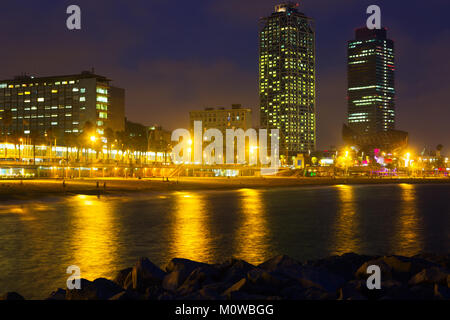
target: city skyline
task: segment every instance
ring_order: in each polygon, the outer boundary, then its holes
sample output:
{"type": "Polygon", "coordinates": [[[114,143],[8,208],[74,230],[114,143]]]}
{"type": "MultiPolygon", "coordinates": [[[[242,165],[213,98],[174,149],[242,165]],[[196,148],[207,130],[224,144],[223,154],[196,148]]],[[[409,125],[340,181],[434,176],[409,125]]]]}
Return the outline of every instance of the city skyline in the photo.
{"type": "MultiPolygon", "coordinates": [[[[232,7],[237,9],[232,11],[214,2],[187,9],[183,4],[177,4],[178,10],[190,14],[195,13],[198,21],[188,27],[179,39],[170,36],[175,30],[163,28],[169,5],[138,2],[135,7],[122,12],[122,6],[116,3],[100,9],[98,5],[80,1],[83,12],[83,28],[78,34],[66,31],[63,22],[59,27],[57,16],[64,22],[63,5],[50,8],[50,2],[42,1],[38,12],[33,11],[33,4],[23,12],[14,4],[5,5],[11,19],[36,22],[36,26],[31,32],[26,23],[10,30],[13,35],[7,38],[4,51],[0,55],[3,61],[10,61],[9,54],[16,47],[17,62],[4,65],[0,72],[1,78],[7,79],[22,72],[42,76],[75,72],[95,66],[97,72],[114,79],[117,85],[127,89],[127,116],[130,120],[148,123],[160,123],[167,128],[186,127],[188,123],[188,111],[212,105],[223,106],[239,103],[252,108],[255,114],[258,109],[257,76],[257,41],[258,19],[270,13],[277,1],[249,1],[232,7]],[[49,28],[55,32],[41,40],[50,48],[59,48],[59,50],[40,50],[34,53],[34,61],[25,61],[22,54],[25,44],[32,44],[35,37],[48,32],[49,28]],[[206,40],[194,47],[189,41],[200,35],[206,40]],[[208,24],[211,30],[201,30],[201,24],[219,18],[217,22],[208,24]],[[220,42],[208,36],[212,32],[222,35],[220,42]],[[37,23],[47,17],[52,17],[50,25],[37,23]],[[94,21],[101,12],[103,26],[94,21]],[[114,23],[113,32],[107,32],[108,23],[114,23]],[[113,53],[106,57],[100,53],[104,50],[113,53]],[[134,17],[138,17],[137,21],[124,26],[134,17]],[[60,37],[58,45],[53,44],[55,37],[60,37]],[[141,20],[145,16],[150,16],[149,22],[141,20]],[[154,16],[156,12],[163,15],[159,18],[154,16]],[[122,19],[116,20],[120,11],[122,19]],[[167,117],[161,110],[169,111],[167,117]]],[[[434,1],[426,5],[412,2],[407,6],[379,1],[382,11],[383,26],[387,26],[398,47],[399,74],[398,113],[398,127],[410,132],[410,141],[418,150],[425,144],[432,148],[438,143],[447,144],[445,125],[446,112],[445,103],[447,61],[443,59],[449,50],[448,46],[442,44],[449,36],[448,28],[438,19],[414,19],[415,13],[428,11],[440,15],[446,6],[434,1]],[[414,45],[409,32],[424,33],[424,25],[434,27],[435,33],[423,38],[425,50],[410,50],[414,45]]],[[[352,6],[341,7],[325,1],[315,4],[305,1],[301,3],[301,11],[316,20],[318,50],[318,103],[318,149],[340,144],[340,130],[346,116],[346,103],[345,96],[346,80],[345,45],[355,28],[364,24],[366,3],[362,1],[352,6]],[[333,27],[333,39],[323,31],[338,21],[343,23],[333,27]]],[[[177,22],[181,24],[185,17],[176,12],[177,22]]],[[[3,19],[4,28],[8,25],[8,19],[3,19]]]]}
{"type": "Polygon", "coordinates": [[[16,307],[29,301],[92,301],[108,301],[108,309],[122,308],[115,301],[139,301],[154,319],[247,317],[254,318],[293,319],[306,302],[357,301],[450,301],[450,212],[447,198],[450,191],[449,79],[450,69],[450,46],[449,1],[424,0],[226,0],[167,1],[159,0],[79,0],[75,1],[27,0],[3,3],[0,15],[0,218],[0,305],[16,307]]]}

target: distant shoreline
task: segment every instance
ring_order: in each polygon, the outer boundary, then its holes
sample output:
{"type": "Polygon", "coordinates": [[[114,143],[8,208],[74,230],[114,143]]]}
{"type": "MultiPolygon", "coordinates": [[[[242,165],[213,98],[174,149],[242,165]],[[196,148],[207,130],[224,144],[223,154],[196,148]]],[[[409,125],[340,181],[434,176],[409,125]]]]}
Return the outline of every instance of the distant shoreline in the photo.
{"type": "Polygon", "coordinates": [[[179,178],[169,178],[169,182],[163,182],[163,178],[140,179],[122,179],[106,178],[65,180],[64,186],[62,179],[4,180],[0,180],[0,201],[17,200],[30,200],[41,197],[75,195],[81,194],[90,195],[118,195],[126,193],[185,191],[206,190],[236,190],[245,188],[256,189],[279,188],[343,185],[362,185],[375,184],[379,185],[396,184],[450,184],[450,178],[372,178],[338,178],[334,179],[324,178],[259,177],[215,178],[181,177],[179,178]]]}

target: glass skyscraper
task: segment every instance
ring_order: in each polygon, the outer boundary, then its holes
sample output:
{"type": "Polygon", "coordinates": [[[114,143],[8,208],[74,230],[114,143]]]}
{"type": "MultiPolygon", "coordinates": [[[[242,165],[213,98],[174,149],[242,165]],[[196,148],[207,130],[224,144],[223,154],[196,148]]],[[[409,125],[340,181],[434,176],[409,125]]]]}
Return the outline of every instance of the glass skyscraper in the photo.
{"type": "Polygon", "coordinates": [[[315,33],[312,19],[299,12],[296,4],[289,2],[275,6],[275,12],[268,17],[262,19],[262,27],[260,33],[260,67],[259,71],[260,107],[260,119],[262,128],[278,128],[280,132],[280,155],[295,156],[299,153],[308,153],[315,150],[316,142],[316,102],[315,83],[316,79],[315,72],[315,33]]]}
{"type": "Polygon", "coordinates": [[[356,39],[348,42],[348,127],[356,134],[367,134],[371,135],[382,132],[390,131],[395,129],[395,97],[394,74],[395,70],[394,59],[394,42],[387,38],[387,29],[378,29],[370,30],[366,28],[356,29],[356,39]]]}

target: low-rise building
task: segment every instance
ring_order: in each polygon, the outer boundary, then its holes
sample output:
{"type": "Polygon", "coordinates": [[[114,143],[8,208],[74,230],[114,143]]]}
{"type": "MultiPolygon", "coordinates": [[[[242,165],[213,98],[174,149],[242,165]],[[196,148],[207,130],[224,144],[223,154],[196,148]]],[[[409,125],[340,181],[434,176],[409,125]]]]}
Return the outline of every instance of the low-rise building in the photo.
{"type": "Polygon", "coordinates": [[[109,127],[114,131],[123,131],[125,126],[124,115],[124,90],[110,85],[111,80],[103,76],[86,71],[79,74],[43,77],[21,76],[8,80],[0,80],[0,126],[2,135],[14,135],[26,138],[29,134],[44,136],[48,130],[54,135],[61,136],[68,134],[77,135],[82,132],[86,123],[90,122],[98,136],[104,136],[105,129],[109,127]]]}
{"type": "Polygon", "coordinates": [[[212,108],[205,108],[204,110],[192,111],[190,113],[190,121],[191,131],[194,127],[194,121],[202,121],[202,126],[204,131],[212,128],[221,130],[225,137],[226,129],[241,129],[246,130],[252,127],[252,110],[248,108],[244,108],[239,104],[234,104],[229,108],[220,107],[216,109],[212,108]]]}

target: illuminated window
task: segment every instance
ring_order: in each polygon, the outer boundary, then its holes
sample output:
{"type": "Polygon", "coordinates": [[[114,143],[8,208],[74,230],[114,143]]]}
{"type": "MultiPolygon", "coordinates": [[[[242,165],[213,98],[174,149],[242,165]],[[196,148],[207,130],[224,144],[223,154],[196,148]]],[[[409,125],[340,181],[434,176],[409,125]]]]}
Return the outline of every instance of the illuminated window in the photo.
{"type": "Polygon", "coordinates": [[[97,93],[106,94],[108,93],[107,89],[101,88],[97,88],[97,93]]]}
{"type": "Polygon", "coordinates": [[[97,96],[97,101],[106,103],[108,102],[108,98],[103,96],[97,96]]]}

